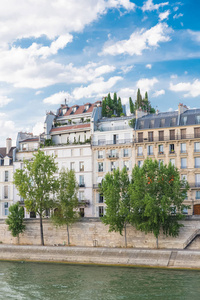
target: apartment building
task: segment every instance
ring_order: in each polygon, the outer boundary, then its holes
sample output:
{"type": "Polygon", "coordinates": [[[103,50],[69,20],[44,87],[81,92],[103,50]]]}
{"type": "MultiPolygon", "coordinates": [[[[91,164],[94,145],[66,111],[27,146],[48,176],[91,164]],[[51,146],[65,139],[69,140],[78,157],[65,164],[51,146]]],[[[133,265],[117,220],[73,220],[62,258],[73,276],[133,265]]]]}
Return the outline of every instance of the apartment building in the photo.
{"type": "Polygon", "coordinates": [[[200,214],[200,109],[189,109],[182,104],[179,104],[178,111],[163,113],[158,113],[151,115],[144,115],[136,119],[136,137],[134,141],[135,161],[137,165],[142,166],[144,159],[149,158],[156,159],[160,162],[167,164],[170,162],[179,169],[181,178],[185,178],[188,182],[190,186],[187,197],[184,203],[192,207],[184,213],[193,214],[200,214]]]}
{"type": "Polygon", "coordinates": [[[133,163],[133,140],[134,136],[133,134],[134,130],[129,124],[133,117],[134,116],[128,116],[109,118],[101,118],[101,107],[97,107],[94,111],[92,118],[92,143],[93,165],[93,198],[94,216],[99,217],[103,216],[105,208],[104,200],[99,190],[99,186],[107,172],[112,172],[114,169],[126,167],[129,174],[131,174],[133,163]]]}
{"type": "Polygon", "coordinates": [[[9,206],[13,204],[14,197],[13,196],[13,159],[15,155],[15,147],[12,147],[12,142],[11,138],[7,138],[6,141],[6,147],[1,147],[0,150],[0,218],[6,218],[9,212],[9,206]]]}

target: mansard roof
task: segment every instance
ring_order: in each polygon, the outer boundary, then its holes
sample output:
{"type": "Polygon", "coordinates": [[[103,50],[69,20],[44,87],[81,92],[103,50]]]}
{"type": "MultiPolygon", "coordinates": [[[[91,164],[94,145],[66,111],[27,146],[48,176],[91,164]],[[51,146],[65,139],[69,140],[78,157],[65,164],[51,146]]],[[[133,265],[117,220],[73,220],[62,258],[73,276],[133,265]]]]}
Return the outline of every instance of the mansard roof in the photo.
{"type": "Polygon", "coordinates": [[[89,113],[92,112],[94,108],[97,104],[101,103],[101,101],[95,101],[97,102],[90,104],[92,103],[87,103],[83,105],[76,105],[76,104],[70,107],[65,106],[64,108],[63,105],[61,105],[61,107],[58,111],[58,116],[57,114],[58,118],[60,116],[80,115],[79,114],[89,113]],[[62,109],[65,108],[67,109],[67,110],[65,114],[63,115],[62,112],[63,114],[62,109]],[[77,108],[75,112],[73,112],[73,108],[77,107],[75,108],[77,108]],[[89,107],[86,111],[86,107],[88,105],[89,107]]]}
{"type": "Polygon", "coordinates": [[[85,123],[87,124],[70,125],[66,126],[62,126],[56,127],[51,129],[50,133],[55,132],[64,131],[68,131],[69,129],[69,131],[81,129],[85,129],[90,128],[90,123],[85,123]]]}
{"type": "Polygon", "coordinates": [[[6,154],[6,147],[0,147],[0,157],[3,158],[7,156],[11,157],[12,159],[13,155],[13,151],[15,148],[16,147],[11,147],[11,148],[8,154],[6,154]]]}

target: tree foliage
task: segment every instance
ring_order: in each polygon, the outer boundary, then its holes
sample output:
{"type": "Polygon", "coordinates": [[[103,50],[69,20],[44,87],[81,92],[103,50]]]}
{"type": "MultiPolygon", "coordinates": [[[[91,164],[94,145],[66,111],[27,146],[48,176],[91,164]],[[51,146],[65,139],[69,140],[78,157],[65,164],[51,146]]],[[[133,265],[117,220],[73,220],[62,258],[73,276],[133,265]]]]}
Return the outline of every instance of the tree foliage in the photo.
{"type": "Polygon", "coordinates": [[[113,231],[118,232],[122,235],[123,229],[125,232],[125,243],[127,247],[126,236],[126,226],[128,222],[130,211],[130,200],[128,192],[129,184],[130,184],[129,179],[126,169],[127,168],[123,168],[123,169],[120,173],[119,169],[113,171],[113,173],[107,173],[102,183],[101,192],[103,195],[105,200],[105,204],[107,205],[105,214],[102,218],[102,222],[107,225],[109,225],[109,231],[113,231]]]}
{"type": "Polygon", "coordinates": [[[23,224],[24,214],[24,208],[19,206],[19,203],[18,203],[11,205],[9,208],[9,214],[6,220],[6,224],[8,225],[9,232],[10,230],[13,237],[18,237],[18,242],[19,240],[19,235],[21,232],[22,234],[25,229],[25,225],[23,224]]]}
{"type": "Polygon", "coordinates": [[[75,222],[76,222],[79,217],[78,212],[77,214],[78,203],[78,199],[77,195],[78,191],[78,184],[76,180],[75,173],[73,170],[68,170],[62,169],[59,175],[59,188],[57,196],[56,207],[56,208],[52,216],[52,219],[55,225],[60,226],[67,225],[68,242],[68,246],[70,244],[69,233],[69,226],[75,222]]]}
{"type": "Polygon", "coordinates": [[[188,183],[180,179],[180,175],[177,169],[170,163],[168,166],[161,163],[159,167],[158,161],[146,160],[141,168],[136,165],[132,172],[132,181],[129,189],[131,210],[130,219],[130,223],[135,226],[139,230],[146,232],[144,233],[152,232],[157,239],[162,230],[164,235],[177,236],[179,233],[179,229],[183,226],[179,221],[184,218],[183,209],[189,207],[182,204],[185,198],[189,187],[188,183]]]}
{"type": "Polygon", "coordinates": [[[117,93],[114,93],[113,98],[112,100],[111,96],[109,92],[108,96],[103,99],[102,104],[102,116],[105,117],[110,117],[114,115],[118,116],[118,117],[123,113],[123,109],[121,101],[121,97],[117,98],[117,93]]]}
{"type": "Polygon", "coordinates": [[[58,189],[58,183],[54,175],[57,170],[57,166],[52,156],[45,155],[40,149],[36,154],[33,154],[33,161],[24,160],[24,165],[23,169],[17,169],[14,175],[14,183],[19,191],[19,195],[24,198],[27,211],[32,211],[39,215],[40,219],[41,244],[44,245],[43,226],[42,221],[44,213],[48,210],[53,207],[54,194],[58,189]]]}

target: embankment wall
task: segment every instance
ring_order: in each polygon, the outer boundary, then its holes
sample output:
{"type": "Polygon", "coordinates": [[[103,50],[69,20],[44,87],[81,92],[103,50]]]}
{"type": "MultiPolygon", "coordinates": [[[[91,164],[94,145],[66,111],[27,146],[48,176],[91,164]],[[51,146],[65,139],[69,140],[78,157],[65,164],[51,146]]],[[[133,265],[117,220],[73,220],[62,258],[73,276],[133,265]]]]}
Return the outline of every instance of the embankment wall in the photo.
{"type": "MultiPolygon", "coordinates": [[[[87,219],[85,218],[70,226],[70,242],[72,246],[93,247],[116,247],[120,248],[124,247],[124,236],[122,236],[118,233],[108,231],[109,227],[102,224],[100,220],[96,218],[87,219]]],[[[184,227],[180,229],[180,234],[177,238],[163,236],[162,233],[159,237],[159,248],[164,249],[184,249],[189,242],[192,241],[189,247],[190,250],[195,249],[200,251],[200,245],[197,235],[200,229],[200,218],[189,219],[183,222],[184,227]]],[[[135,230],[132,226],[128,226],[127,231],[127,240],[129,248],[156,248],[156,240],[153,234],[148,234],[135,230]]],[[[43,220],[44,230],[44,237],[45,245],[66,244],[67,242],[67,234],[66,227],[56,228],[49,219],[43,220]]],[[[26,230],[20,237],[20,245],[40,245],[40,227],[38,219],[25,219],[26,230]]],[[[4,244],[17,244],[18,242],[17,238],[12,237],[4,220],[0,220],[0,241],[4,244]]]]}

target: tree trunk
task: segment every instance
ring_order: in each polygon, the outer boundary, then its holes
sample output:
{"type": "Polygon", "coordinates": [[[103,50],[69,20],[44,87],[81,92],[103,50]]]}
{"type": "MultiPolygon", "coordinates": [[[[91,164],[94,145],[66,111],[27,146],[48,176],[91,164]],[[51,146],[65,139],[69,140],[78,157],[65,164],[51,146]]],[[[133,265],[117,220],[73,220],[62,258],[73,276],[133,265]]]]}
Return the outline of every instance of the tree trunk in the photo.
{"type": "Polygon", "coordinates": [[[156,237],[156,244],[158,250],[158,237],[156,237]]]}
{"type": "Polygon", "coordinates": [[[125,237],[125,246],[127,249],[127,242],[126,229],[126,223],[124,227],[125,237]]]}
{"type": "Polygon", "coordinates": [[[17,241],[19,246],[19,233],[17,236],[17,241]]]}
{"type": "Polygon", "coordinates": [[[70,245],[70,241],[69,232],[69,228],[67,223],[67,229],[68,243],[68,247],[70,245]]]}
{"type": "Polygon", "coordinates": [[[43,232],[43,228],[42,215],[40,215],[40,226],[41,240],[41,245],[44,246],[44,239],[43,232]]]}

